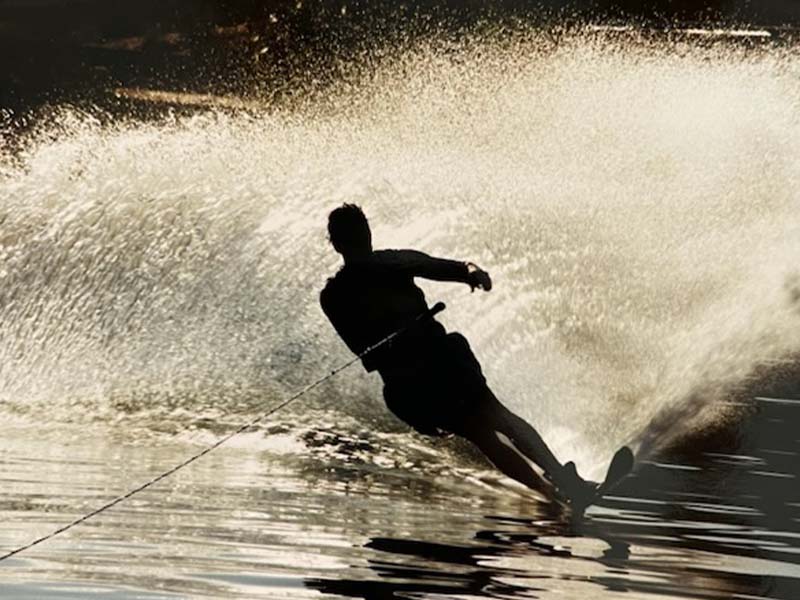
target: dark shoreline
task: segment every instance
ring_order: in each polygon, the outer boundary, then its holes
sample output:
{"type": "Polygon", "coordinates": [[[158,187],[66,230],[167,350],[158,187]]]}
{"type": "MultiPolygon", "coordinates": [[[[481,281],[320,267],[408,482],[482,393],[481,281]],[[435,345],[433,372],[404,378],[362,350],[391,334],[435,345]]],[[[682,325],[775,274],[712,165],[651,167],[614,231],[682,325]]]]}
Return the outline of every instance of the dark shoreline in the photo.
{"type": "Polygon", "coordinates": [[[602,25],[577,22],[535,26],[518,20],[504,24],[486,22],[451,30],[429,27],[403,40],[400,30],[383,39],[361,38],[340,52],[319,59],[320,52],[296,51],[288,63],[245,61],[253,45],[239,33],[224,40],[224,47],[202,55],[214,57],[205,64],[187,65],[198,60],[199,51],[164,46],[155,52],[121,49],[90,49],[77,62],[65,54],[72,67],[58,73],[34,73],[35,82],[21,80],[9,85],[2,77],[14,78],[14,70],[0,71],[0,136],[6,157],[16,155],[43,125],[52,134],[50,125],[63,110],[109,124],[121,119],[147,122],[201,114],[250,113],[256,117],[273,111],[292,112],[312,105],[316,114],[343,88],[350,87],[369,71],[373,58],[415,50],[427,43],[447,45],[453,42],[468,45],[490,35],[499,40],[527,39],[542,32],[554,50],[563,42],[580,37],[629,46],[674,48],[681,53],[692,47],[715,56],[717,52],[768,52],[796,46],[800,40],[800,28],[784,26],[729,30],[690,26],[660,28],[644,25],[602,25]]]}
{"type": "Polygon", "coordinates": [[[688,29],[761,29],[769,32],[769,39],[739,39],[744,44],[782,43],[796,39],[800,16],[778,1],[754,8],[747,3],[654,0],[647,3],[594,0],[547,0],[534,6],[520,0],[504,0],[492,3],[416,0],[402,4],[385,1],[345,3],[328,0],[312,5],[301,2],[189,1],[181,0],[119,4],[90,0],[7,1],[0,4],[0,111],[13,121],[44,106],[68,104],[116,109],[111,90],[126,88],[262,99],[266,96],[284,101],[310,81],[324,84],[326,79],[336,79],[336,64],[358,59],[377,48],[408,46],[433,35],[459,37],[483,28],[541,27],[568,33],[590,24],[608,29],[602,35],[687,37],[707,43],[702,34],[686,34],[688,29]]]}

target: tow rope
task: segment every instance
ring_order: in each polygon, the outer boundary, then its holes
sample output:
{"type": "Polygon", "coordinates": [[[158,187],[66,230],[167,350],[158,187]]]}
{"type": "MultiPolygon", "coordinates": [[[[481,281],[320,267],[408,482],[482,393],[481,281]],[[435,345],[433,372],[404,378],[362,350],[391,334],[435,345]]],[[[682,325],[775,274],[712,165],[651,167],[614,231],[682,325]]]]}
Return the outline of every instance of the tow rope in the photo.
{"type": "Polygon", "coordinates": [[[202,450],[164,472],[71,522],[62,526],[48,534],[36,539],[25,545],[10,551],[0,556],[0,561],[4,560],[29,549],[54,537],[94,517],[166,478],[194,462],[222,445],[238,435],[246,431],[303,396],[315,388],[355,363],[371,352],[381,347],[420,322],[432,317],[446,308],[444,303],[438,302],[431,308],[418,315],[410,322],[369,347],[353,358],[303,388],[288,398],[257,417],[245,423],[235,430],[202,450]]]}

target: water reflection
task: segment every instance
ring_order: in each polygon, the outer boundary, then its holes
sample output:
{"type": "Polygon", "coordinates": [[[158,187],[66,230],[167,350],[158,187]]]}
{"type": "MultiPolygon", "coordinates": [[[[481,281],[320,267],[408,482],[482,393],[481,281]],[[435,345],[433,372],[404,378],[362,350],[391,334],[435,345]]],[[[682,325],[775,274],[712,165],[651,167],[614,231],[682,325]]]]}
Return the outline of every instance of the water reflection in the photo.
{"type": "MultiPolygon", "coordinates": [[[[370,559],[369,564],[376,578],[363,580],[351,579],[310,579],[305,582],[307,586],[328,593],[348,597],[371,599],[404,597],[408,593],[425,594],[453,594],[483,597],[522,597],[532,590],[527,586],[504,582],[501,578],[510,578],[526,575],[524,570],[511,568],[485,567],[485,563],[507,551],[507,547],[493,544],[458,545],[385,538],[373,538],[365,547],[385,554],[385,560],[370,559]]],[[[496,532],[482,532],[492,537],[496,532]]],[[[479,540],[481,532],[474,537],[479,540]]]]}
{"type": "MultiPolygon", "coordinates": [[[[680,598],[728,598],[736,596],[796,599],[800,593],[800,576],[764,575],[731,572],[737,564],[707,554],[707,547],[683,547],[680,552],[659,551],[656,537],[637,530],[634,523],[619,531],[613,524],[590,521],[576,528],[559,529],[520,519],[493,517],[498,529],[479,531],[464,545],[375,537],[364,547],[380,554],[367,562],[372,573],[369,578],[314,578],[306,580],[306,586],[326,593],[365,600],[406,597],[441,597],[531,598],[547,591],[561,593],[571,584],[577,588],[593,587],[594,591],[583,589],[582,593],[598,597],[613,597],[622,592],[680,598]],[[596,556],[583,554],[593,537],[606,545],[596,556]],[[551,564],[553,558],[559,566],[551,564]]],[[[678,533],[674,541],[677,546],[682,536],[678,533]]]]}

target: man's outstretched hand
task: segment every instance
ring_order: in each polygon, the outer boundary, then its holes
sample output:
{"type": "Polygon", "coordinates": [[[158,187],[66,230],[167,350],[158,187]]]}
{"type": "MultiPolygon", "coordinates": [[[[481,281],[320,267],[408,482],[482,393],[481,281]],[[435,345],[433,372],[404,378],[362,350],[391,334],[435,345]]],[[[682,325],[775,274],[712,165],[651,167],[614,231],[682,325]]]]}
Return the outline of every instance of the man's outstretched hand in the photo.
{"type": "Polygon", "coordinates": [[[472,291],[474,292],[475,288],[479,288],[485,291],[490,291],[492,287],[492,282],[488,273],[472,263],[467,263],[468,275],[468,280],[467,282],[470,286],[472,291]]]}

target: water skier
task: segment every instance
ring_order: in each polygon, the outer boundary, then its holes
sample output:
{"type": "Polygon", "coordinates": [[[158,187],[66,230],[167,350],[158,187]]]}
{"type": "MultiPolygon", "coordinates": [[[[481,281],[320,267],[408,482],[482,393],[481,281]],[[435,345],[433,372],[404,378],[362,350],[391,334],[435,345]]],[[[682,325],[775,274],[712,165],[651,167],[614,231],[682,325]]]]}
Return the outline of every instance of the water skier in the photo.
{"type": "MultiPolygon", "coordinates": [[[[464,336],[455,332],[447,333],[444,327],[431,316],[409,328],[391,342],[364,356],[362,362],[367,372],[378,371],[384,382],[383,394],[388,408],[398,417],[421,433],[429,435],[456,434],[472,442],[504,474],[532,489],[547,493],[548,488],[527,460],[537,464],[560,493],[576,505],[585,505],[594,496],[595,485],[580,478],[572,461],[562,466],[533,427],[502,404],[488,387],[480,366],[464,336]]],[[[330,213],[328,221],[329,239],[335,250],[343,257],[344,265],[327,283],[320,296],[322,308],[341,338],[354,353],[360,354],[374,343],[411,322],[428,308],[423,292],[414,282],[415,276],[440,281],[461,282],[488,292],[493,287],[489,274],[474,264],[433,257],[415,250],[373,250],[370,226],[362,210],[354,204],[345,204],[330,213]]]]}

